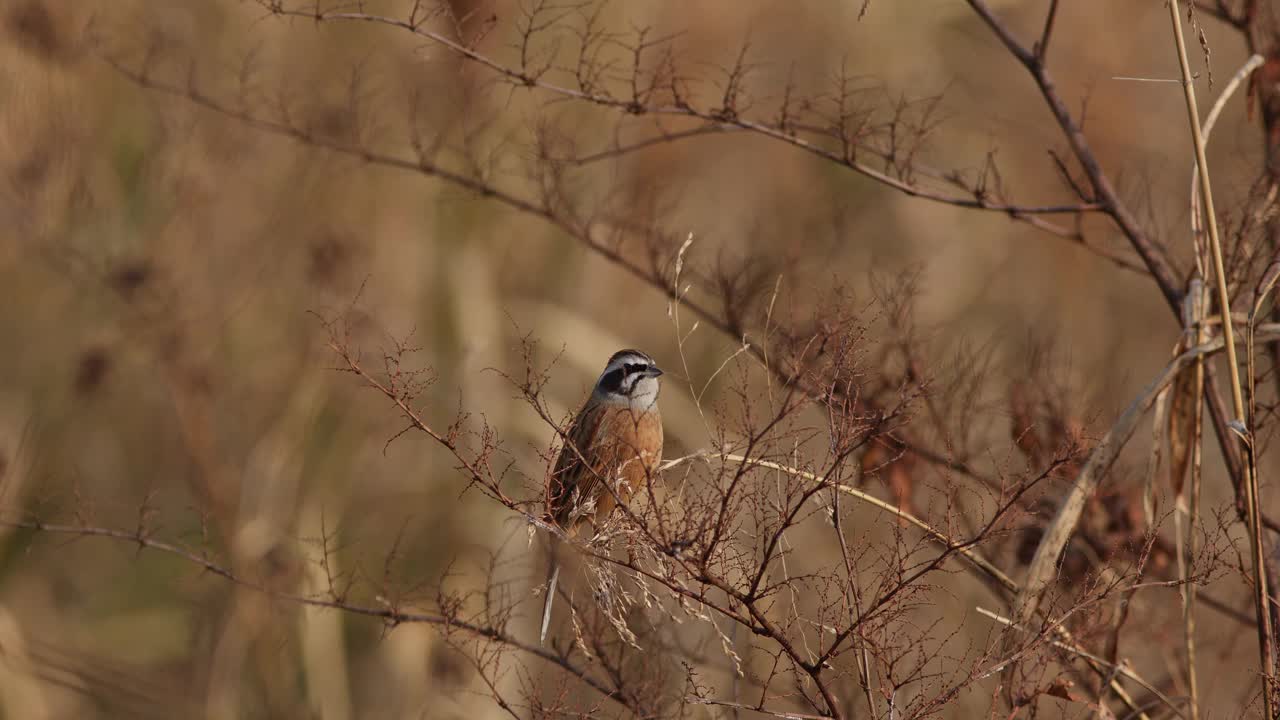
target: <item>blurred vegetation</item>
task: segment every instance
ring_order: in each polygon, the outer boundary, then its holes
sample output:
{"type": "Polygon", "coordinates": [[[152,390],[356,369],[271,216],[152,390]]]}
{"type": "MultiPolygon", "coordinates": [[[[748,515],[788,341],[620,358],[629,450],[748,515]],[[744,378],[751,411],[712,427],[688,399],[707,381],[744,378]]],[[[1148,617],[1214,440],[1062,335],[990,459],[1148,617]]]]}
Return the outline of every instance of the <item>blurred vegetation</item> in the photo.
{"type": "MultiPolygon", "coordinates": [[[[372,26],[274,18],[243,0],[8,0],[0,5],[0,338],[0,485],[6,518],[41,517],[132,529],[215,552],[258,581],[293,590],[323,587],[325,571],[360,578],[369,605],[380,592],[429,605],[442,578],[461,591],[483,587],[492,552],[513,593],[527,593],[543,580],[523,523],[461,482],[450,456],[402,429],[394,407],[335,370],[320,318],[356,305],[357,342],[374,361],[387,338],[408,338],[436,379],[419,400],[429,418],[445,426],[461,408],[495,426],[519,471],[538,479],[556,436],[501,374],[521,372],[520,337],[537,338],[542,363],[555,361],[544,399],[557,417],[569,417],[614,349],[640,346],[671,370],[661,399],[671,458],[711,442],[693,397],[739,345],[705,325],[688,336],[683,366],[666,296],[550,226],[443,182],[306,146],[129,80],[103,57],[147,63],[237,107],[288,108],[303,125],[402,148],[413,126],[441,135],[446,159],[461,146],[495,163],[482,171],[523,192],[536,134],[549,127],[580,153],[606,146],[620,129],[618,116],[479,81],[478,72],[409,34],[372,26]]],[[[779,316],[799,324],[840,285],[880,333],[887,319],[871,288],[896,277],[916,277],[913,312],[940,379],[976,355],[989,365],[974,408],[987,413],[975,433],[995,466],[1018,464],[1004,395],[1046,347],[1072,413],[1097,434],[1166,360],[1179,330],[1148,279],[999,213],[978,213],[907,197],[788,146],[738,132],[667,143],[582,172],[573,187],[584,207],[612,198],[680,235],[693,233],[690,261],[705,269],[749,260],[767,297],[777,283],[779,316]]],[[[4,717],[501,717],[466,660],[434,629],[303,607],[234,585],[183,560],[119,543],[10,530],[0,537],[0,709],[4,717]]],[[[980,168],[993,153],[1006,185],[1033,202],[1062,196],[1063,185],[1044,149],[1063,145],[1034,87],[963,4],[944,0],[854,3],[711,0],[697,3],[611,3],[603,11],[608,27],[676,34],[688,65],[714,78],[749,41],[762,107],[791,79],[818,93],[845,67],[873,105],[941,99],[927,157],[937,167],[980,168]]],[[[1050,59],[1062,90],[1124,193],[1189,265],[1186,198],[1191,158],[1177,85],[1120,81],[1116,76],[1173,77],[1176,67],[1160,2],[1064,2],[1050,59]]],[[[1201,622],[1205,707],[1238,707],[1253,678],[1251,631],[1215,614],[1201,622]]],[[[1227,213],[1259,172],[1258,130],[1233,101],[1210,150],[1227,213]]],[[[513,57],[520,4],[453,2],[486,54],[513,57]]],[[[935,600],[966,642],[980,644],[996,630],[972,611],[985,591],[960,580],[935,600]]],[[[1244,61],[1243,49],[1222,27],[1204,23],[1216,83],[1244,61]]],[[[1207,451],[1206,507],[1220,513],[1231,504],[1215,450],[1207,451]]],[[[1044,2],[1009,0],[992,4],[1030,29],[1044,2]]],[[[1176,614],[1176,590],[1134,597],[1144,612],[1176,614]]],[[[1122,649],[1158,677],[1176,675],[1134,640],[1122,649]]],[[[1126,482],[1141,483],[1145,438],[1117,470],[1126,482]]],[[[990,696],[964,695],[946,716],[986,714],[990,696]]],[[[1224,577],[1213,592],[1247,610],[1241,583],[1224,577]]],[[[1125,250],[1100,218],[1085,218],[1098,243],[1125,250]]],[[[898,530],[879,514],[857,511],[856,517],[889,538],[898,530]]],[[[735,376],[730,370],[710,382],[707,405],[717,404],[735,376]]],[[[364,3],[367,12],[407,13],[408,0],[364,3]]],[[[811,562],[838,562],[835,548],[823,547],[811,562]]],[[[1079,706],[1043,704],[1046,712],[1082,713],[1079,706]]]]}

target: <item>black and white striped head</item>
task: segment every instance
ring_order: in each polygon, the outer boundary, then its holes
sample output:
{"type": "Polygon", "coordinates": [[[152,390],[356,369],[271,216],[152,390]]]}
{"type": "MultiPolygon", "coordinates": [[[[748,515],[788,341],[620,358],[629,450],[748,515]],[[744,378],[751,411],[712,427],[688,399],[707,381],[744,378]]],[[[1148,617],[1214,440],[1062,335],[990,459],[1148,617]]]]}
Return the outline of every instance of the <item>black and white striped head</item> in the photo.
{"type": "Polygon", "coordinates": [[[646,410],[655,403],[660,389],[657,378],[663,374],[651,357],[642,352],[632,349],[625,349],[614,354],[609,360],[604,371],[598,380],[593,393],[599,401],[628,405],[635,409],[646,410]]]}

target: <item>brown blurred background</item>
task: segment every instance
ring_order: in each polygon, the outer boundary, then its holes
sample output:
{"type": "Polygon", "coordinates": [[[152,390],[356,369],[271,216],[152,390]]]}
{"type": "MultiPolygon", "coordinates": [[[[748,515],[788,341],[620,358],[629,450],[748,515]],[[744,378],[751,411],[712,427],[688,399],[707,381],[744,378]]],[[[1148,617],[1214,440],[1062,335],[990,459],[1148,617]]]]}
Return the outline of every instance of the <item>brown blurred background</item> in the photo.
{"type": "MultiPolygon", "coordinates": [[[[547,361],[561,352],[546,399],[561,418],[574,410],[610,352],[636,345],[673,370],[663,393],[669,456],[709,443],[691,396],[737,345],[705,327],[686,344],[692,381],[684,380],[665,297],[543,224],[438,181],[306,147],[129,81],[102,59],[143,62],[231,103],[269,109],[282,98],[306,122],[358,122],[381,147],[407,148],[409,126],[481,147],[508,188],[529,189],[519,176],[534,131],[549,123],[586,153],[643,124],[491,85],[428,43],[388,28],[267,18],[259,5],[233,0],[3,0],[0,4],[0,485],[6,517],[38,516],[130,529],[144,522],[160,538],[226,550],[300,592],[324,582],[319,536],[337,539],[332,567],[424,595],[452,562],[464,588],[494,550],[523,593],[542,579],[512,559],[529,557],[524,525],[478,494],[465,494],[451,458],[413,434],[386,443],[402,426],[389,404],[334,370],[317,314],[338,312],[360,293],[361,343],[411,332],[439,379],[421,399],[430,419],[446,424],[460,405],[496,426],[520,471],[538,478],[553,434],[497,372],[520,369],[516,338],[532,333],[547,361]],[[342,116],[356,68],[361,113],[342,116]]],[[[971,212],[904,197],[780,144],[738,134],[692,139],[590,167],[576,186],[587,200],[603,186],[658,204],[665,229],[694,235],[691,263],[757,255],[795,263],[812,285],[782,288],[794,317],[829,286],[866,287],[872,274],[920,273],[919,323],[928,328],[940,367],[962,345],[988,348],[995,359],[984,419],[994,458],[1011,453],[1002,379],[1024,370],[1030,349],[1049,339],[1078,414],[1100,429],[1167,360],[1178,330],[1152,282],[1000,214],[971,212]]],[[[137,717],[499,717],[467,666],[429,626],[398,626],[276,602],[170,558],[121,543],[9,531],[0,536],[0,706],[4,718],[137,717]]],[[[831,84],[842,63],[876,102],[943,95],[926,159],[936,167],[979,168],[993,151],[1013,198],[1037,204],[1070,200],[1045,150],[1064,147],[1036,88],[968,9],[954,0],[873,1],[861,20],[856,2],[613,3],[603,13],[609,27],[679,34],[689,67],[713,78],[749,38],[762,109],[790,73],[809,92],[831,84]]],[[[1064,2],[1049,61],[1062,91],[1121,190],[1187,267],[1190,148],[1178,85],[1117,80],[1116,76],[1174,78],[1177,69],[1162,2],[1064,2]]],[[[1254,652],[1252,630],[1208,614],[1202,624],[1206,707],[1239,707],[1254,652]]],[[[1259,170],[1260,129],[1244,117],[1243,94],[1227,107],[1210,150],[1222,208],[1230,210],[1259,170]]],[[[478,10],[473,25],[497,21],[479,47],[509,60],[517,5],[499,0],[478,10]]],[[[1216,89],[1245,60],[1238,39],[1206,19],[1216,89]]],[[[954,620],[979,639],[991,631],[971,606],[991,599],[953,595],[954,620]]],[[[993,3],[1020,32],[1036,28],[1043,1],[993,3]]],[[[1215,451],[1209,451],[1206,505],[1227,507],[1215,451]]],[[[1248,598],[1229,576],[1213,592],[1245,610],[1248,598]]],[[[951,717],[988,712],[982,693],[960,700],[951,717]]],[[[1126,252],[1100,219],[1088,221],[1096,242],[1126,252]]],[[[1142,432],[1128,461],[1137,483],[1147,440],[1142,432]]],[[[369,12],[403,13],[409,2],[368,2],[369,12]]],[[[1150,675],[1167,678],[1175,664],[1145,657],[1150,675]]]]}

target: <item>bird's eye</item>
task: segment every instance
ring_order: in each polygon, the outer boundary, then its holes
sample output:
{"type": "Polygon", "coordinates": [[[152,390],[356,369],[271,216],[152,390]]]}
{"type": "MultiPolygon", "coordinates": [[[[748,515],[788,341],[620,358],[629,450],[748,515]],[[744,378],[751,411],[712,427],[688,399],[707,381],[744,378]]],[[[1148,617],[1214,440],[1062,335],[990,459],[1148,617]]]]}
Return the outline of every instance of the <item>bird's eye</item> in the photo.
{"type": "Polygon", "coordinates": [[[620,386],[625,373],[623,368],[618,368],[607,373],[601,380],[601,385],[605,388],[613,390],[617,390],[620,386]]]}
{"type": "Polygon", "coordinates": [[[647,367],[643,364],[639,363],[627,363],[625,367],[627,374],[637,373],[642,371],[647,367]]]}

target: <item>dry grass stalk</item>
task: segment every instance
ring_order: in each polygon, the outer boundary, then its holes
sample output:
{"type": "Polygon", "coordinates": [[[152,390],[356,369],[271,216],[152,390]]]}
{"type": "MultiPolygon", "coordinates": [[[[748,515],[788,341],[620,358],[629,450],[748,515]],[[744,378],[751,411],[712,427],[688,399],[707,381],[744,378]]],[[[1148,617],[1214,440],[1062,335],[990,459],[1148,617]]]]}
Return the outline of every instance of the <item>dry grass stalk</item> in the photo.
{"type": "Polygon", "coordinates": [[[1263,567],[1264,553],[1258,492],[1257,469],[1254,461],[1254,441],[1244,401],[1242,385],[1234,340],[1234,330],[1229,318],[1231,306],[1216,213],[1194,85],[1186,50],[1178,0],[1169,0],[1168,5],[1183,85],[1203,203],[1219,309],[1223,319],[1222,330],[1225,341],[1233,409],[1236,421],[1241,425],[1239,435],[1246,460],[1242,468],[1241,483],[1245,488],[1247,526],[1249,531],[1262,679],[1265,717],[1272,718],[1276,704],[1274,681],[1275,655],[1266,571],[1263,567]]]}

